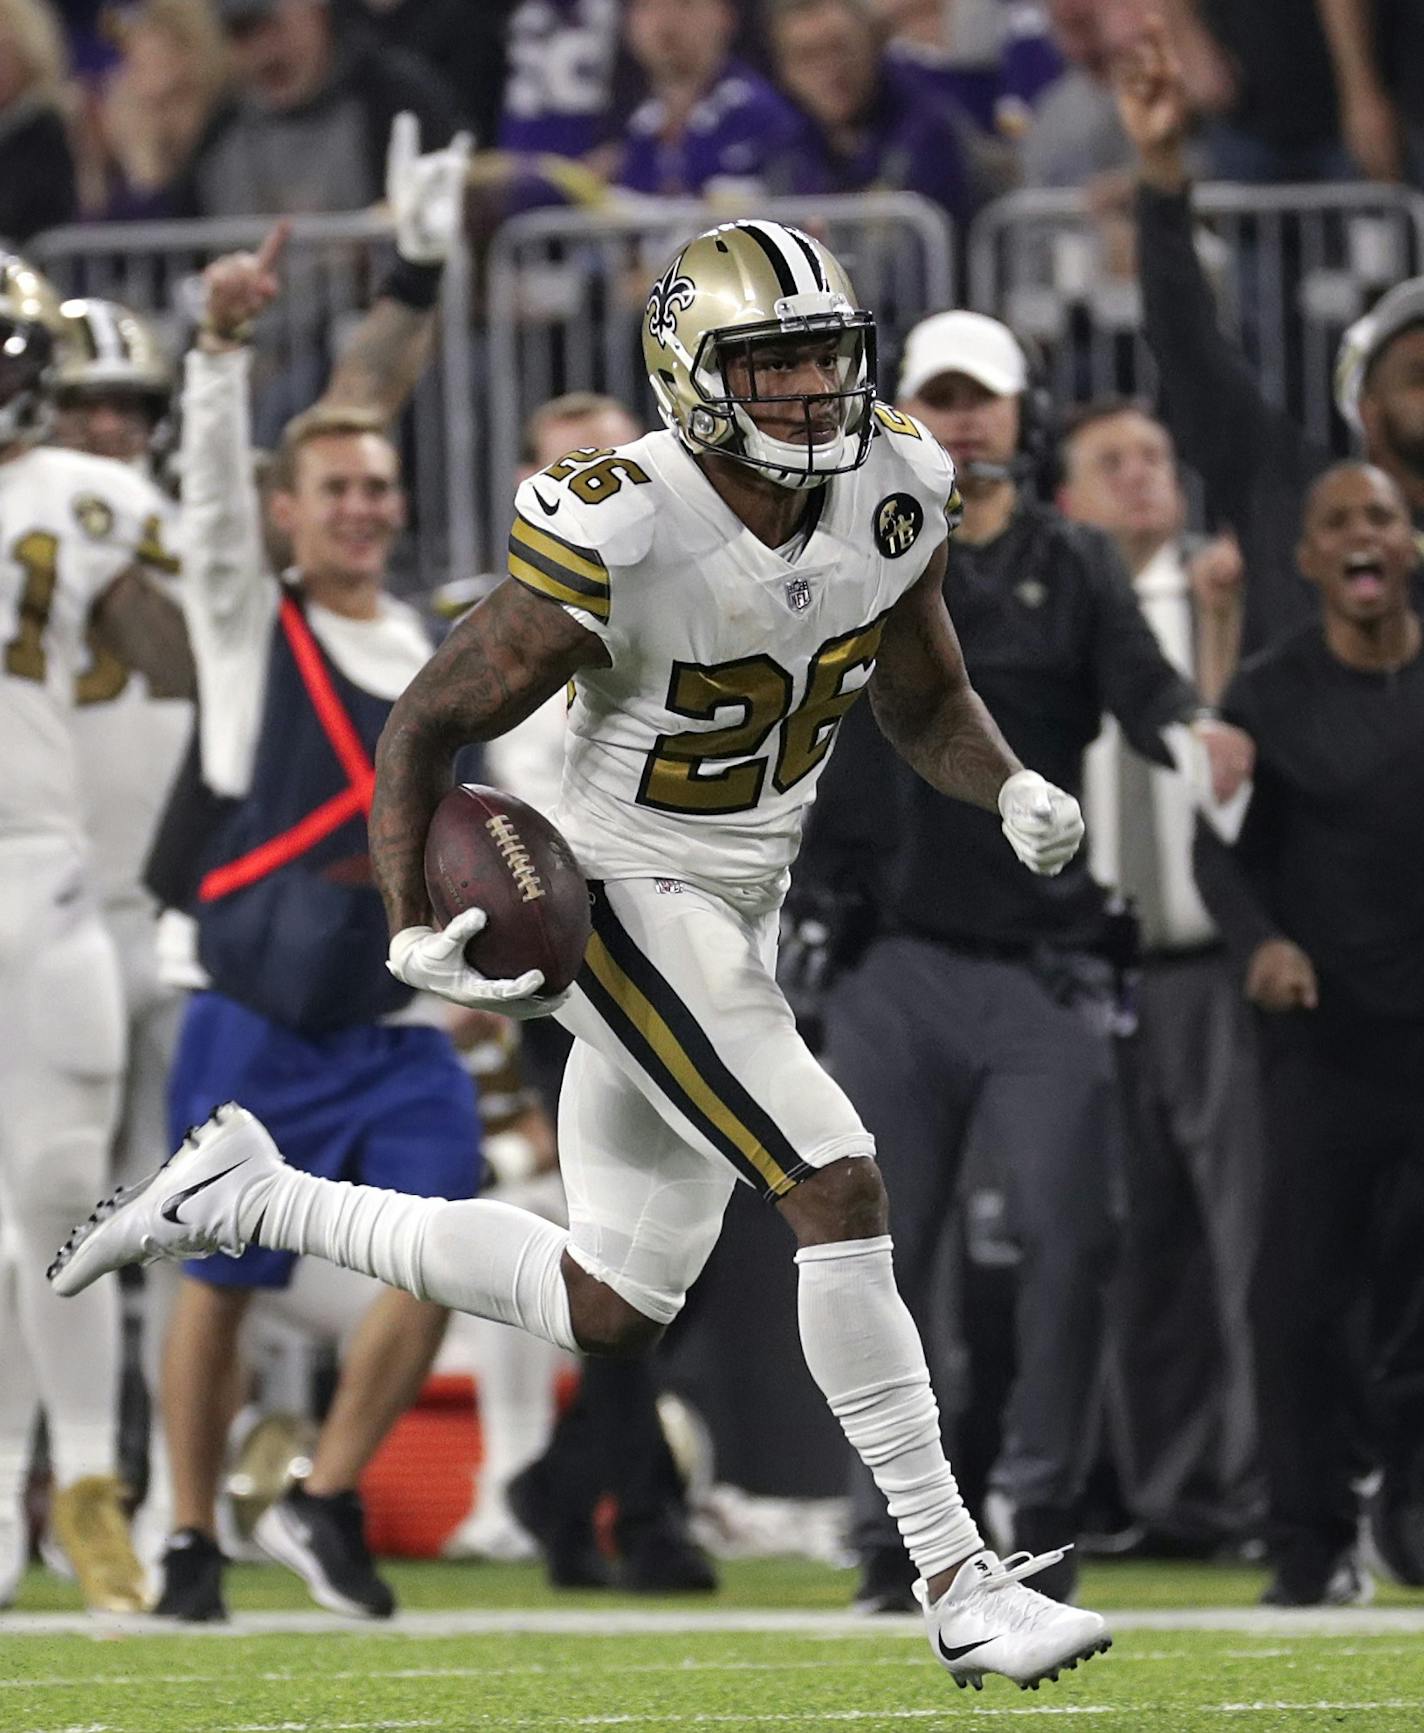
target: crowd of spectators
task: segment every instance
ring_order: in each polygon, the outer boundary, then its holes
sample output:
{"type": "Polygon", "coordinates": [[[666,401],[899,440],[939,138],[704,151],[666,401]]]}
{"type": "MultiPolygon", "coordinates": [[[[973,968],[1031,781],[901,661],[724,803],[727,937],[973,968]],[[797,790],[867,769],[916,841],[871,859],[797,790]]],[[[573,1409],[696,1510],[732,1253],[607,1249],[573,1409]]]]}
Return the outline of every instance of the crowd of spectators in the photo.
{"type": "MultiPolygon", "coordinates": [[[[0,235],[18,245],[39,229],[71,220],[349,210],[378,198],[380,154],[395,111],[413,109],[430,144],[467,127],[480,148],[528,160],[569,159],[632,195],[706,195],[731,201],[769,192],[919,191],[961,220],[1011,186],[1085,186],[1122,172],[1129,155],[1112,103],[1108,64],[1141,23],[1148,0],[572,0],[128,0],[3,0],[0,24],[0,235]]],[[[1169,0],[1165,8],[1199,121],[1200,168],[1217,177],[1256,182],[1367,177],[1420,182],[1424,168],[1419,98],[1424,19],[1406,0],[1169,0]]],[[[567,197],[568,181],[553,175],[538,196],[567,197]]]]}

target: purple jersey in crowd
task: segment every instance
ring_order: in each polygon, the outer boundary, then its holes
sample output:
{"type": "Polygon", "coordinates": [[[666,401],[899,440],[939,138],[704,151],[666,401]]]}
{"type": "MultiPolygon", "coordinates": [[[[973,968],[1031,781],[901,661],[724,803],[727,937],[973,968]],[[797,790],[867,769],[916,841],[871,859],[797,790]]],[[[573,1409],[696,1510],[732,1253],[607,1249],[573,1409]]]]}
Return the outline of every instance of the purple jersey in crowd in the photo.
{"type": "Polygon", "coordinates": [[[520,153],[549,153],[577,159],[608,139],[613,72],[619,40],[620,12],[618,0],[522,0],[509,25],[507,84],[497,143],[504,149],[520,153]]]}
{"type": "Polygon", "coordinates": [[[664,123],[663,105],[655,97],[642,103],[629,119],[624,136],[622,158],[614,179],[628,189],[654,195],[695,195],[719,181],[765,181],[778,156],[804,137],[805,125],[795,109],[771,84],[737,60],[729,60],[691,115],[683,134],[669,141],[660,137],[664,123]]]}
{"type": "Polygon", "coordinates": [[[926,196],[955,217],[968,218],[974,208],[975,193],[960,128],[945,103],[915,71],[887,58],[882,67],[881,81],[858,149],[846,155],[833,151],[817,129],[808,128],[806,137],[786,153],[774,179],[778,189],[808,195],[871,190],[912,191],[926,196]]]}

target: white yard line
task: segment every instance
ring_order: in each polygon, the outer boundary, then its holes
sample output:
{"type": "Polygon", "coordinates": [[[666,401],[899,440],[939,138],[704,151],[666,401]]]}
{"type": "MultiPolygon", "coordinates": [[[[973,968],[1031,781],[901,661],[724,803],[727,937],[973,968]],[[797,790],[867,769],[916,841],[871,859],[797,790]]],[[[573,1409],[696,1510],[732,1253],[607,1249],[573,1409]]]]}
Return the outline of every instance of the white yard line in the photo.
{"type": "MultiPolygon", "coordinates": [[[[182,1625],[142,1615],[100,1616],[83,1613],[29,1613],[14,1610],[0,1615],[0,1638],[76,1635],[102,1639],[114,1635],[214,1639],[273,1635],[360,1634],[365,1636],[426,1638],[517,1635],[578,1636],[649,1636],[715,1634],[791,1634],[830,1640],[924,1639],[919,1615],[867,1618],[847,1613],[762,1609],[649,1609],[476,1610],[398,1613],[392,1620],[367,1623],[320,1612],[239,1613],[226,1625],[182,1625]]],[[[1424,1635],[1424,1604],[1416,1607],[1288,1610],[1265,1608],[1125,1611],[1106,1614],[1113,1632],[1216,1631],[1254,1637],[1424,1635]]]]}
{"type": "MultiPolygon", "coordinates": [[[[639,1727],[754,1727],[912,1723],[944,1719],[945,1707],[923,1709],[815,1711],[755,1714],[699,1712],[681,1715],[662,1712],[600,1716],[550,1716],[510,1718],[507,1714],[462,1714],[458,1722],[427,1719],[398,1721],[242,1723],[211,1727],[207,1733],[412,1733],[416,1730],[465,1729],[480,1726],[518,1729],[639,1727]]],[[[1193,1713],[1233,1716],[1288,1713],[1375,1714],[1384,1711],[1424,1711],[1424,1698],[1371,1701],[1279,1701],[1196,1706],[1193,1713]]],[[[1141,1705],[1052,1705],[1000,1706],[954,1704],[953,1718],[1141,1715],[1141,1705]]],[[[74,1726],[26,1729],[24,1733],[122,1733],[104,1722],[74,1726]]]]}
{"type": "MultiPolygon", "coordinates": [[[[504,1667],[472,1666],[323,1670],[316,1674],[286,1670],[254,1672],[243,1667],[240,1678],[247,1682],[270,1684],[306,1682],[314,1677],[323,1682],[493,1680],[606,1675],[629,1676],[780,1673],[821,1670],[823,1661],[783,1659],[771,1662],[681,1659],[677,1661],[629,1664],[612,1654],[603,1662],[587,1662],[563,1657],[556,1663],[504,1667]]],[[[0,1679],[0,1690],[82,1689],[124,1690],[135,1687],[232,1685],[236,1674],[191,1672],[157,1675],[146,1672],[0,1679]]],[[[1189,1651],[1115,1649],[1111,1666],[1176,1663],[1189,1658],[1189,1651]]],[[[1329,1659],[1367,1654],[1373,1658],[1419,1656],[1418,1646],[1377,1643],[1367,1650],[1332,1641],[1329,1659]]],[[[925,1663],[918,1653],[858,1658],[857,1666],[863,1669],[919,1669],[925,1663]]],[[[1222,1650],[1223,1660],[1252,1661],[1294,1658],[1295,1651],[1287,1648],[1222,1650]]]]}

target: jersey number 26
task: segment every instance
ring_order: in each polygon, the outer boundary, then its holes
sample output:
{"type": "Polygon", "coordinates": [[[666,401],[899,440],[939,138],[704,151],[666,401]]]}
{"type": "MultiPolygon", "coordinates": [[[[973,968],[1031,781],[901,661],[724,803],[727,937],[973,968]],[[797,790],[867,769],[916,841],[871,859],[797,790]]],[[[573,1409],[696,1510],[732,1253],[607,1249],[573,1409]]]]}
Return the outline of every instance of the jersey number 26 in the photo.
{"type": "Polygon", "coordinates": [[[804,698],[793,710],[794,676],[768,654],[761,653],[709,666],[675,662],[666,701],[669,710],[695,720],[712,721],[719,710],[736,706],[740,718],[728,726],[661,735],[646,761],[637,797],[640,803],[663,811],[710,816],[743,812],[758,805],[770,770],[774,790],[784,794],[819,765],[829,749],[839,721],[859,696],[861,687],[845,688],[850,671],[874,663],[884,625],[884,617],[825,643],[810,661],[804,698]],[[775,730],[779,733],[775,757],[759,756],[775,730]],[[714,769],[718,760],[743,760],[714,769]]]}

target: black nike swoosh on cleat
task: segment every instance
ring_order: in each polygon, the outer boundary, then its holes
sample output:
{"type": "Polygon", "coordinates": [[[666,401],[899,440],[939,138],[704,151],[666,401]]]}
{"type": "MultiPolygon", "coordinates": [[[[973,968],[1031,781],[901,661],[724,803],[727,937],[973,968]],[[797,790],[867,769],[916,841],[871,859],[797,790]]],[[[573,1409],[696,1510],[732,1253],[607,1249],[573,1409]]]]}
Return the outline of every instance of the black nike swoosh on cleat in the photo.
{"type": "Polygon", "coordinates": [[[240,1160],[230,1168],[196,1183],[192,1186],[170,1196],[164,1203],[160,1212],[163,1218],[176,1225],[185,1226],[178,1213],[183,1203],[195,1195],[228,1175],[242,1164],[240,1160]]]}
{"type": "Polygon", "coordinates": [[[983,1646],[992,1639],[981,1639],[975,1642],[952,1648],[945,1645],[942,1638],[937,1636],[937,1643],[939,1652],[944,1661],[952,1663],[961,1660],[975,1650],[983,1646]]]}
{"type": "Polygon", "coordinates": [[[561,503],[559,497],[551,504],[539,493],[537,489],[533,489],[534,495],[540,506],[546,514],[550,516],[555,515],[561,503]]]}

